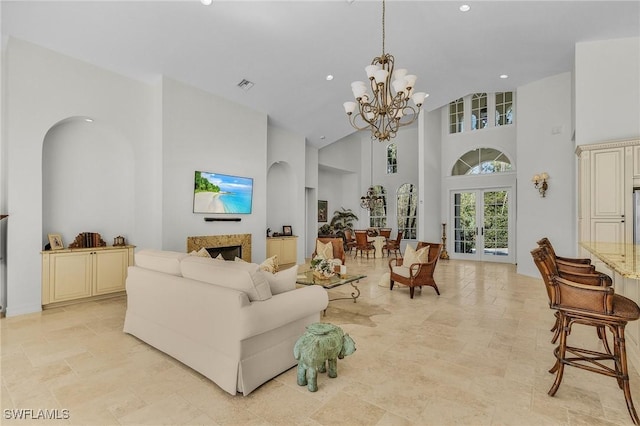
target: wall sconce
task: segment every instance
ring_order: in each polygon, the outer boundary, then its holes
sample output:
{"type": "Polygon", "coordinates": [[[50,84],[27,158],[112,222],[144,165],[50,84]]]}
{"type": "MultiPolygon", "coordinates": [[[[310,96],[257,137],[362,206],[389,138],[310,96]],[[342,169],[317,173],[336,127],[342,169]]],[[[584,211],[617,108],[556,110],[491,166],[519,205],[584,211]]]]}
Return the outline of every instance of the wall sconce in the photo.
{"type": "Polygon", "coordinates": [[[542,174],[537,174],[533,176],[532,181],[534,184],[534,186],[539,192],[542,197],[545,197],[546,192],[548,188],[547,179],[549,179],[549,177],[548,173],[544,172],[540,173],[542,174]]]}

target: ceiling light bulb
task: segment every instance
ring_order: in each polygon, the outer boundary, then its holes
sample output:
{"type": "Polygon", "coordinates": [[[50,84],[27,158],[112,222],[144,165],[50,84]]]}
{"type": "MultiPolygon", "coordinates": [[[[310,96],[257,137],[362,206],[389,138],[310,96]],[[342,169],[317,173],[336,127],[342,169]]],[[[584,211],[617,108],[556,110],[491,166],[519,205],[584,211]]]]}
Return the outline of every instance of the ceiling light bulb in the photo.
{"type": "Polygon", "coordinates": [[[503,79],[507,79],[508,77],[508,75],[504,74],[500,75],[500,78],[503,79]]]}
{"type": "Polygon", "coordinates": [[[334,78],[334,76],[330,74],[326,76],[326,80],[329,81],[333,80],[334,78]]]}
{"type": "Polygon", "coordinates": [[[459,6],[459,10],[463,12],[466,12],[470,10],[470,6],[466,4],[459,6]]]}
{"type": "Polygon", "coordinates": [[[212,0],[200,0],[203,5],[208,6],[212,4],[212,0]]]}

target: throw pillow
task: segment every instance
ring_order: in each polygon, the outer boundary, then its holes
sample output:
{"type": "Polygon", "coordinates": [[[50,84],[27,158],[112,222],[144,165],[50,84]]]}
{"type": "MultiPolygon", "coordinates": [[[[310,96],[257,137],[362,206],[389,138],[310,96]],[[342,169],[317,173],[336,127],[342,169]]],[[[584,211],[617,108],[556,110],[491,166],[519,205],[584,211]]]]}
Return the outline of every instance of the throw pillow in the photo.
{"type": "Polygon", "coordinates": [[[315,258],[326,259],[332,259],[333,257],[333,249],[332,242],[330,241],[326,243],[320,242],[322,241],[317,240],[316,243],[316,254],[315,258]]]}
{"type": "Polygon", "coordinates": [[[193,251],[189,253],[189,255],[194,256],[209,258],[211,257],[209,252],[205,249],[207,248],[202,247],[201,249],[197,251],[193,250],[193,251]]]}
{"type": "Polygon", "coordinates": [[[268,258],[260,264],[260,269],[273,274],[277,273],[279,268],[278,259],[277,255],[275,255],[269,258],[268,258]]]}
{"type": "Polygon", "coordinates": [[[296,283],[298,268],[295,264],[294,266],[277,272],[278,273],[269,273],[263,270],[263,274],[266,278],[270,287],[272,295],[275,295],[296,289],[296,283]]]}
{"type": "Polygon", "coordinates": [[[241,258],[240,258],[236,256],[234,259],[235,262],[245,262],[246,264],[246,261],[241,258]]]}
{"type": "Polygon", "coordinates": [[[422,248],[416,251],[410,244],[407,244],[403,258],[403,266],[409,267],[411,264],[418,263],[428,263],[429,246],[422,247],[422,248]]]}
{"type": "Polygon", "coordinates": [[[214,258],[217,260],[223,260],[223,261],[225,260],[221,253],[220,253],[214,258]]]}

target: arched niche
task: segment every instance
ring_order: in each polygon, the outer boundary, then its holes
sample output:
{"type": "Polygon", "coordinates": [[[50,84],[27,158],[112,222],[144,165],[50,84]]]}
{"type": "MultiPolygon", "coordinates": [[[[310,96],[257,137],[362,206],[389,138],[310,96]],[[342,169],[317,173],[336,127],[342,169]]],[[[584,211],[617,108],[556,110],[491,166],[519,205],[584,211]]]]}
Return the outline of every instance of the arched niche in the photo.
{"type": "MultiPolygon", "coordinates": [[[[267,174],[267,226],[274,232],[282,232],[282,225],[293,225],[296,221],[296,210],[292,207],[296,205],[295,193],[296,189],[296,178],[293,170],[289,163],[282,161],[272,163],[267,174]]],[[[294,233],[299,233],[303,230],[294,228],[294,233]]]]}
{"type": "MultiPolygon", "coordinates": [[[[42,179],[43,213],[42,217],[43,245],[47,243],[47,233],[61,234],[66,248],[80,232],[98,232],[110,246],[113,242],[113,237],[120,235],[127,237],[132,234],[134,211],[134,167],[133,150],[129,141],[107,124],[85,117],[70,117],[57,123],[48,130],[43,141],[42,179]]],[[[149,182],[149,186],[159,183],[149,182]]]]}

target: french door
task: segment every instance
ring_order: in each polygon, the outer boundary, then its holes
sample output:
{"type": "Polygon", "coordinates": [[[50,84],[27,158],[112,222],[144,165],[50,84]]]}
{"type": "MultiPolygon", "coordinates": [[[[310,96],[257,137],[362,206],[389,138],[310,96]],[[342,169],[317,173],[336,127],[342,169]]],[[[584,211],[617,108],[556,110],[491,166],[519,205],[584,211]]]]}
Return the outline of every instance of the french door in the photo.
{"type": "Polygon", "coordinates": [[[452,242],[452,258],[502,262],[513,262],[512,224],[512,205],[509,188],[451,191],[451,207],[453,228],[451,232],[452,242]]]}

